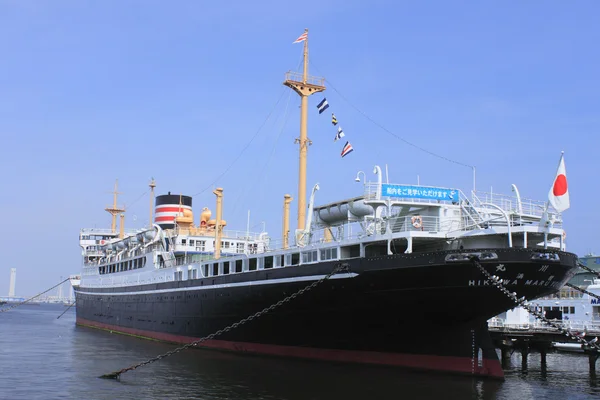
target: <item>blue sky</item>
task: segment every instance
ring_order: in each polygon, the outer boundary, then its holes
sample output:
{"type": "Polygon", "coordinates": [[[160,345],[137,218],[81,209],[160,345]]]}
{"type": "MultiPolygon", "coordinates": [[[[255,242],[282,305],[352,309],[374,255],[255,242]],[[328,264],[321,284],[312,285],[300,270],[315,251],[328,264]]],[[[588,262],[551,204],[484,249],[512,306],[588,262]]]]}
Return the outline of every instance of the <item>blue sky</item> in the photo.
{"type": "MultiPolygon", "coordinates": [[[[0,181],[4,228],[1,233],[0,296],[8,292],[9,268],[17,267],[17,295],[29,296],[80,270],[79,228],[110,226],[110,216],[103,210],[112,200],[110,192],[117,177],[127,211],[126,227],[142,227],[148,220],[147,184],[152,176],[157,180],[157,194],[170,192],[194,195],[194,209],[209,206],[214,212],[214,186],[224,187],[224,216],[230,229],[245,229],[248,209],[254,230],[260,230],[263,220],[271,237],[280,238],[283,194],[296,195],[299,99],[282,85],[285,72],[297,68],[303,46],[291,43],[309,27],[311,74],[325,76],[327,92],[310,98],[308,188],[318,182],[317,204],[361,194],[362,186],[353,180],[360,169],[374,181],[373,165],[388,165],[391,182],[420,184],[472,189],[471,169],[433,157],[398,140],[364,117],[357,109],[396,135],[437,154],[477,168],[477,189],[510,194],[510,184],[517,184],[523,197],[545,200],[564,149],[572,207],[564,213],[569,249],[579,255],[600,250],[597,238],[598,200],[600,104],[598,3],[592,1],[562,2],[388,1],[220,2],[172,1],[54,1],[5,0],[0,2],[0,181]],[[329,111],[334,111],[355,151],[342,159],[329,111]],[[332,107],[320,116],[315,106],[325,96],[332,107]]],[[[291,209],[295,220],[296,200],[291,209]]]]}

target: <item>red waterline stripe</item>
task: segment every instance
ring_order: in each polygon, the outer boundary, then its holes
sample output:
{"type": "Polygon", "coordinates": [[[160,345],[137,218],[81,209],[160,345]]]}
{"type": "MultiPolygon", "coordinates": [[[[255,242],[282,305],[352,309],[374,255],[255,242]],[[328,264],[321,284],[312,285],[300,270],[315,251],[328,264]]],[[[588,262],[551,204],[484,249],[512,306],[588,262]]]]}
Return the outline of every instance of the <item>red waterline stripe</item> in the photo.
{"type": "MultiPolygon", "coordinates": [[[[472,359],[468,357],[460,357],[377,352],[367,351],[339,350],[265,344],[216,340],[208,340],[201,343],[199,347],[203,347],[240,352],[245,352],[261,354],[342,362],[387,365],[423,370],[441,371],[480,376],[500,379],[504,379],[504,374],[499,359],[483,359],[482,366],[478,366],[476,361],[474,369],[472,359]]],[[[197,338],[116,326],[93,321],[77,317],[76,323],[79,325],[114,331],[131,335],[154,339],[167,342],[187,344],[199,339],[197,338]]]]}

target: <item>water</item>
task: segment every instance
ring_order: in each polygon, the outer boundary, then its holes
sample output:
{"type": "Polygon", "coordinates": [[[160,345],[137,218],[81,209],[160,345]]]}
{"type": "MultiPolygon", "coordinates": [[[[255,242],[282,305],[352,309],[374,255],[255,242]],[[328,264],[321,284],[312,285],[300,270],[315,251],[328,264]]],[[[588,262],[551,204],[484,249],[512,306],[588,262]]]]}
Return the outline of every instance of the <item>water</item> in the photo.
{"type": "Polygon", "coordinates": [[[205,350],[188,350],[123,375],[121,381],[98,379],[100,375],[123,368],[175,348],[170,345],[75,326],[74,307],[58,320],[65,307],[61,305],[25,306],[0,314],[0,399],[15,400],[28,399],[215,399],[289,400],[344,399],[506,399],[587,399],[600,395],[600,378],[590,378],[587,358],[582,355],[558,353],[548,354],[547,373],[541,372],[539,355],[534,353],[529,356],[529,369],[521,371],[521,358],[516,352],[512,357],[512,366],[506,370],[506,382],[499,382],[461,377],[409,372],[387,367],[374,367],[252,356],[244,356],[205,350]]]}

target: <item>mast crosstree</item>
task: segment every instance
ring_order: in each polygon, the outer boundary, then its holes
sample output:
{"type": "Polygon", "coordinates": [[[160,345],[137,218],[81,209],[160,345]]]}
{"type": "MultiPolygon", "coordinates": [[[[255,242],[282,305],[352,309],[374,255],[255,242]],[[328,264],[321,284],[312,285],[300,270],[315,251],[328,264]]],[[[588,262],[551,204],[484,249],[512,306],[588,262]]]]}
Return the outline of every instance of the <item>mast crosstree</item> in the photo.
{"type": "Polygon", "coordinates": [[[116,225],[117,215],[120,213],[125,212],[125,211],[124,207],[118,207],[117,204],[117,197],[120,192],[118,192],[118,178],[115,182],[113,194],[113,204],[111,208],[110,206],[104,209],[111,214],[112,218],[111,225],[111,229],[112,233],[116,233],[116,225]]]}
{"type": "Polygon", "coordinates": [[[298,192],[298,215],[297,226],[298,230],[304,230],[306,218],[306,182],[307,154],[308,146],[313,143],[308,139],[307,134],[308,104],[308,96],[325,90],[324,82],[324,78],[314,77],[308,76],[308,29],[305,29],[305,33],[303,57],[303,73],[288,71],[286,74],[284,84],[294,90],[301,98],[300,137],[296,139],[295,143],[299,144],[299,169],[298,192]]]}

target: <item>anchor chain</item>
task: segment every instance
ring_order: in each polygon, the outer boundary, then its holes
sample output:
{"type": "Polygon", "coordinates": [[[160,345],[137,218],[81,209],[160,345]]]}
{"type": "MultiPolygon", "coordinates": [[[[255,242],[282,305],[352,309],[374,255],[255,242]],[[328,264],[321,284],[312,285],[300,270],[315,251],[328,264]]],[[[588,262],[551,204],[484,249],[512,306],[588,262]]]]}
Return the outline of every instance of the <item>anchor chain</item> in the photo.
{"type": "Polygon", "coordinates": [[[184,345],[170,351],[147,360],[122,369],[118,371],[103,375],[98,378],[119,380],[121,374],[138,368],[170,356],[189,348],[196,346],[204,341],[209,340],[238,327],[257,318],[294,299],[304,293],[314,288],[321,283],[327,280],[337,273],[344,270],[348,270],[349,266],[345,263],[340,263],[335,269],[324,277],[318,280],[277,302],[259,311],[254,314],[193,342],[184,345]]]}
{"type": "Polygon", "coordinates": [[[69,281],[69,277],[59,283],[43,292],[40,293],[24,301],[8,307],[0,309],[0,313],[6,312],[21,305],[25,304],[38,297],[42,295],[59,286],[67,281],[69,281]]]}
{"type": "Polygon", "coordinates": [[[600,300],[600,296],[597,295],[586,290],[569,283],[565,283],[565,286],[572,288],[583,293],[600,300]]]}
{"type": "Polygon", "coordinates": [[[571,330],[560,325],[548,319],[539,311],[538,312],[539,305],[534,303],[529,303],[524,296],[518,299],[516,292],[510,292],[504,285],[499,277],[491,274],[481,265],[477,257],[472,257],[471,259],[474,264],[488,279],[492,281],[492,284],[505,294],[508,297],[535,317],[545,323],[556,329],[566,336],[581,343],[591,350],[593,348],[596,352],[600,352],[600,346],[597,344],[586,340],[582,337],[571,332],[571,330]]]}
{"type": "Polygon", "coordinates": [[[600,278],[600,274],[599,272],[592,269],[588,267],[579,261],[577,263],[580,268],[586,270],[586,271],[596,275],[599,279],[600,278]]]}

